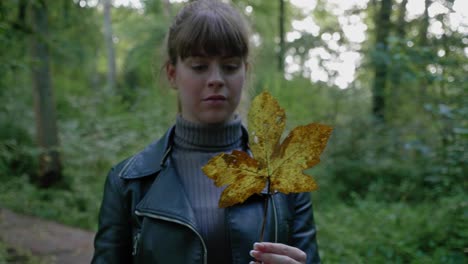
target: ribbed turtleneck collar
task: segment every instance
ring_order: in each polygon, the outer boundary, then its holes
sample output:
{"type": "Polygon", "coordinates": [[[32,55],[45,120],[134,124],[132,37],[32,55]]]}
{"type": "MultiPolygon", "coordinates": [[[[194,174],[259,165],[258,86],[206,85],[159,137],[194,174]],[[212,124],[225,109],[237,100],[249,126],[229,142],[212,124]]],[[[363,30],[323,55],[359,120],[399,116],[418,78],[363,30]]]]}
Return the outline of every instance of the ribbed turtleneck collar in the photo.
{"type": "Polygon", "coordinates": [[[174,142],[175,146],[185,149],[213,151],[220,151],[235,148],[241,146],[242,136],[242,125],[239,116],[237,116],[231,121],[221,124],[197,124],[183,119],[181,115],[178,115],[176,120],[174,142]]]}

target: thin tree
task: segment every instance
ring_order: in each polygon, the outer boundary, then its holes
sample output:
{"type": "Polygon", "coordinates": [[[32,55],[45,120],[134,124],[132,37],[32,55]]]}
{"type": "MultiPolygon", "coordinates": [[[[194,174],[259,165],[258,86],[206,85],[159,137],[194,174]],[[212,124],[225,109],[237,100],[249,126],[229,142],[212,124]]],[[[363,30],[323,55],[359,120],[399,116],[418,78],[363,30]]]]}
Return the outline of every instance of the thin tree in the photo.
{"type": "Polygon", "coordinates": [[[422,16],[422,20],[420,26],[419,38],[418,41],[420,45],[427,45],[427,38],[429,23],[429,16],[428,11],[430,4],[431,6],[431,1],[429,0],[425,0],[424,2],[425,6],[424,7],[424,11],[422,16]]]}
{"type": "MultiPolygon", "coordinates": [[[[405,20],[406,12],[406,6],[409,0],[403,0],[399,6],[398,15],[396,22],[396,29],[395,27],[396,35],[399,40],[399,46],[406,46],[406,31],[407,25],[405,20]]],[[[402,70],[401,66],[403,66],[400,61],[394,61],[392,66],[391,75],[392,88],[393,92],[392,95],[394,99],[398,97],[396,93],[402,90],[399,89],[402,81],[402,70]]]]}
{"type": "Polygon", "coordinates": [[[37,0],[32,3],[32,22],[34,31],[31,38],[31,55],[33,60],[32,71],[32,81],[34,93],[37,141],[41,151],[39,158],[39,173],[37,177],[37,182],[40,187],[48,187],[56,183],[62,178],[61,165],[59,151],[59,142],[56,121],[56,117],[50,68],[49,52],[47,43],[48,35],[48,12],[45,0],[37,0]]]}
{"type": "Polygon", "coordinates": [[[111,9],[112,5],[111,0],[103,0],[104,12],[104,32],[107,52],[108,56],[107,59],[108,65],[107,80],[108,89],[113,92],[116,82],[116,71],[115,52],[114,48],[113,35],[111,19],[111,9]]]}
{"type": "Polygon", "coordinates": [[[406,7],[408,3],[408,0],[402,0],[401,4],[400,4],[398,16],[397,21],[397,25],[396,32],[397,30],[397,35],[400,39],[404,39],[406,36],[406,23],[405,19],[406,15],[406,7]]]}
{"type": "Polygon", "coordinates": [[[278,69],[282,74],[284,71],[284,62],[285,46],[285,42],[284,38],[285,32],[284,26],[285,22],[285,5],[284,0],[279,0],[279,41],[278,62],[278,69]]]}
{"type": "Polygon", "coordinates": [[[380,8],[375,18],[376,42],[376,52],[377,56],[374,56],[374,78],[372,88],[372,112],[375,120],[379,123],[385,123],[385,93],[387,84],[388,66],[386,57],[388,54],[388,37],[390,33],[390,17],[392,9],[392,0],[382,0],[380,4],[380,8]]]}
{"type": "MultiPolygon", "coordinates": [[[[419,35],[417,41],[418,47],[422,48],[422,58],[420,65],[420,70],[423,72],[427,72],[426,67],[429,62],[426,55],[424,51],[424,47],[430,46],[428,36],[429,21],[429,17],[428,10],[431,4],[431,0],[425,0],[424,3],[425,5],[419,30],[419,35]]],[[[424,101],[428,100],[428,93],[429,80],[426,74],[420,81],[420,85],[419,85],[421,96],[421,100],[424,104],[424,101]]]]}
{"type": "Polygon", "coordinates": [[[173,14],[172,9],[172,5],[170,1],[171,0],[162,0],[163,8],[163,12],[165,17],[167,18],[171,18],[173,14]]]}

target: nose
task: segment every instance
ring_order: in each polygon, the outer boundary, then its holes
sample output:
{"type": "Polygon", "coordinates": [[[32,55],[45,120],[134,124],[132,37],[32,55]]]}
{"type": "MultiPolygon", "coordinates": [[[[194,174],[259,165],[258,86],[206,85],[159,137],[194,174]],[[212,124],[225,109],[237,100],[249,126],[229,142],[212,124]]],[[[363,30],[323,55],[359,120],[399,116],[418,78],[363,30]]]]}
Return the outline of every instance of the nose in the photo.
{"type": "Polygon", "coordinates": [[[224,79],[221,67],[218,65],[214,65],[211,70],[208,79],[208,86],[214,88],[219,88],[224,86],[224,79]]]}

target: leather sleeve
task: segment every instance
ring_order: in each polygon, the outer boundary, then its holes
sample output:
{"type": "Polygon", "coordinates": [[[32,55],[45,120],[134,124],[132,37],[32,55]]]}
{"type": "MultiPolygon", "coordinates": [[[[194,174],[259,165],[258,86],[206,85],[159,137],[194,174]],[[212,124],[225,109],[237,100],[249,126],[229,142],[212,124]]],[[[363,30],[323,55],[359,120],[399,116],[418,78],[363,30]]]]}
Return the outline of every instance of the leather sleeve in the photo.
{"type": "Polygon", "coordinates": [[[320,263],[320,258],[318,253],[318,249],[316,237],[316,229],[313,215],[313,211],[310,193],[301,193],[292,195],[292,204],[295,214],[292,226],[292,241],[293,245],[299,248],[304,251],[307,255],[307,264],[313,264],[320,263]]]}
{"type": "Polygon", "coordinates": [[[99,224],[97,233],[95,237],[94,245],[95,249],[92,264],[109,263],[132,263],[131,225],[129,212],[124,200],[123,185],[122,179],[117,176],[116,170],[112,169],[107,177],[104,189],[104,194],[99,214],[99,224]]]}

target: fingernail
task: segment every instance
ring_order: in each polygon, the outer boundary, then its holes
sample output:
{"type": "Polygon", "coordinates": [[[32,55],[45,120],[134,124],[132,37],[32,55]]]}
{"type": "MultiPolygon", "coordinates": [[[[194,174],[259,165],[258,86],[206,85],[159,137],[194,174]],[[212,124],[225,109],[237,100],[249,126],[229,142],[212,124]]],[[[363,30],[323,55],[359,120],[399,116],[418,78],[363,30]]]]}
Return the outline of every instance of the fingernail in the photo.
{"type": "Polygon", "coordinates": [[[261,244],[257,242],[256,241],[253,245],[254,250],[255,249],[259,247],[258,246],[261,244]]]}
{"type": "Polygon", "coordinates": [[[252,249],[249,253],[251,257],[256,257],[254,255],[255,251],[253,250],[252,249]]]}

